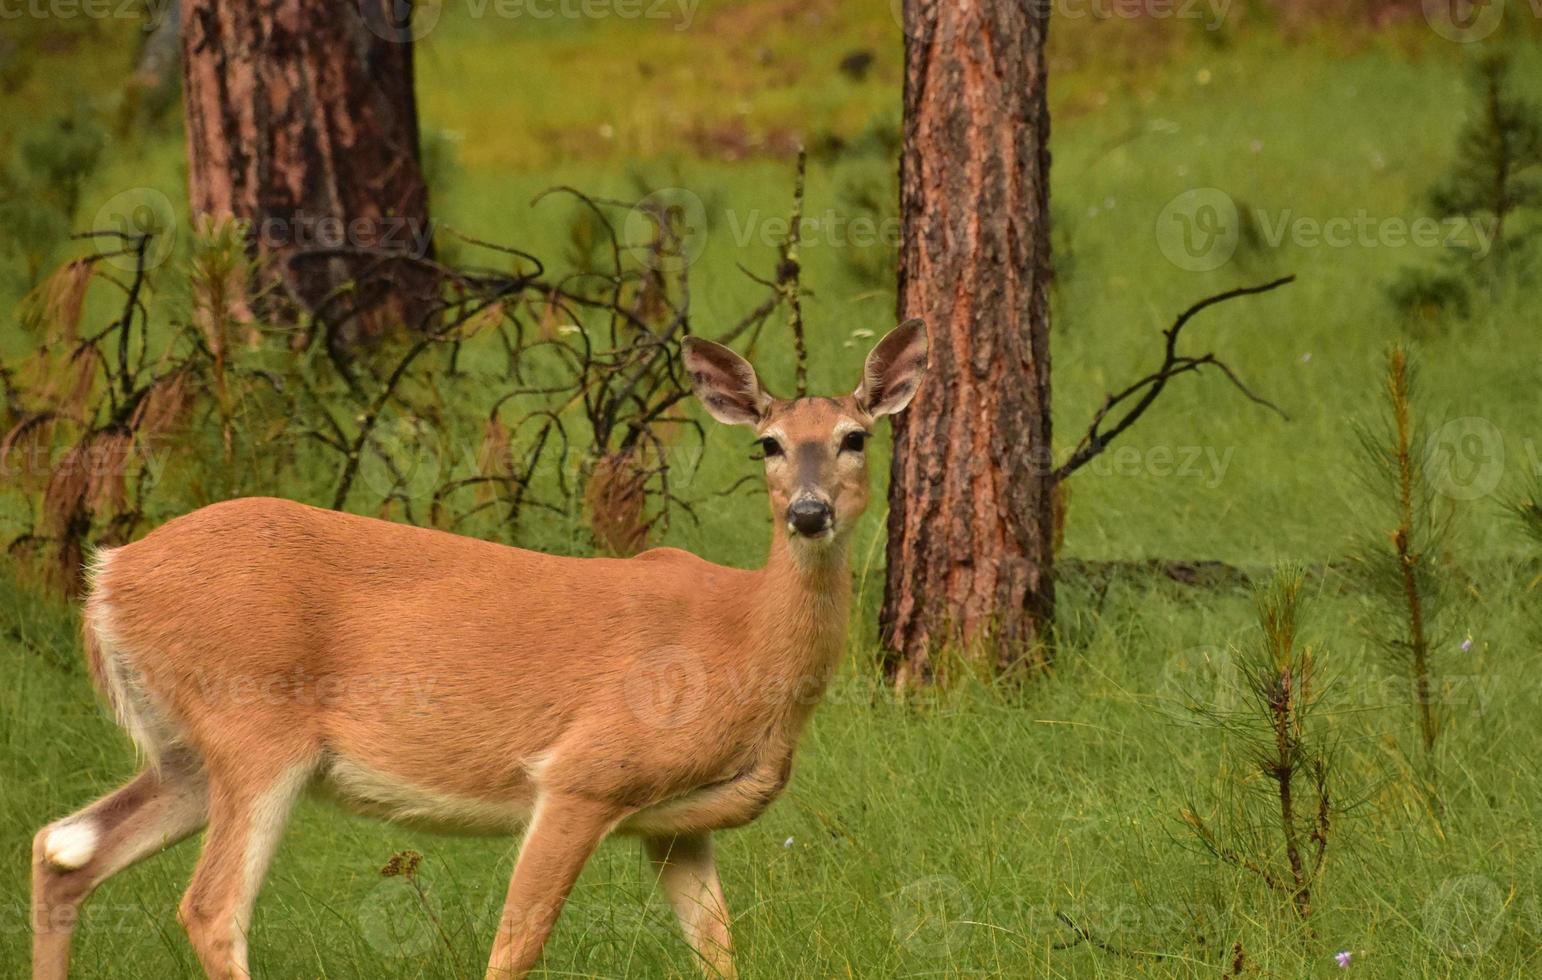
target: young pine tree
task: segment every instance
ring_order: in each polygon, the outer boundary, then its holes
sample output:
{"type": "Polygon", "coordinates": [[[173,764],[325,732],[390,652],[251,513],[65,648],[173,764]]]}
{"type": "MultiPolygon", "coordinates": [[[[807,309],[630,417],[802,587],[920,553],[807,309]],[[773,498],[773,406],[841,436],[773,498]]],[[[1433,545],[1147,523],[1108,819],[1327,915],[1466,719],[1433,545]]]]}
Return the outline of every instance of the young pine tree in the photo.
{"type": "Polygon", "coordinates": [[[1510,505],[1511,510],[1523,529],[1538,545],[1542,547],[1542,474],[1535,474],[1531,484],[1510,505]]]}
{"type": "Polygon", "coordinates": [[[1241,684],[1241,709],[1224,714],[1209,712],[1209,719],[1243,746],[1249,766],[1234,770],[1226,789],[1230,830],[1224,833],[1190,806],[1181,815],[1201,843],[1218,858],[1255,875],[1274,891],[1287,898],[1297,917],[1305,922],[1312,914],[1312,889],[1323,871],[1335,805],[1329,788],[1330,756],[1323,739],[1309,722],[1321,692],[1313,649],[1298,644],[1304,573],[1299,566],[1287,565],[1277,568],[1271,581],[1255,592],[1260,630],[1259,641],[1237,653],[1241,684]]]}
{"type": "Polygon", "coordinates": [[[1379,419],[1358,425],[1363,463],[1360,476],[1369,506],[1368,527],[1352,558],[1358,584],[1374,610],[1370,620],[1373,638],[1384,648],[1392,665],[1407,681],[1421,744],[1426,756],[1433,752],[1442,725],[1436,705],[1435,652],[1441,648],[1444,541],[1451,511],[1440,507],[1424,468],[1424,438],[1414,406],[1415,373],[1406,349],[1398,344],[1388,352],[1384,388],[1385,405],[1379,419]]]}
{"type": "Polygon", "coordinates": [[[1492,232],[1493,257],[1501,270],[1533,229],[1517,228],[1516,218],[1521,211],[1542,207],[1542,110],[1515,95],[1510,85],[1510,63],[1503,53],[1491,53],[1478,60],[1471,79],[1478,106],[1458,139],[1457,158],[1451,171],[1431,191],[1431,204],[1439,217],[1462,217],[1474,222],[1487,222],[1492,232]]]}
{"type": "Polygon", "coordinates": [[[1459,238],[1463,247],[1449,249],[1440,267],[1404,267],[1385,290],[1390,301],[1416,331],[1450,317],[1465,319],[1472,314],[1473,285],[1486,283],[1490,295],[1521,277],[1525,248],[1539,228],[1538,213],[1542,211],[1542,109],[1514,94],[1507,55],[1496,52],[1484,56],[1475,63],[1470,78],[1475,101],[1466,126],[1460,131],[1453,166],[1430,190],[1429,202],[1437,218],[1463,220],[1468,228],[1459,238]]]}

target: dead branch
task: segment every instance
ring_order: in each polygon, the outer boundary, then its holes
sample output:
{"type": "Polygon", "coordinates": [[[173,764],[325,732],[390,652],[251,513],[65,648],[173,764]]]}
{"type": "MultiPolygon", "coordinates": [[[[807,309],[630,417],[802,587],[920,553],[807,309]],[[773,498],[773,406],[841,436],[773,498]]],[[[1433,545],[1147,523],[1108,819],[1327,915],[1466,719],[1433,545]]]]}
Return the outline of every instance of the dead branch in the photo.
{"type": "Polygon", "coordinates": [[[801,237],[807,153],[800,145],[797,160],[793,208],[788,233],[780,251],[781,258],[777,272],[777,280],[784,293],[789,309],[789,325],[793,336],[796,359],[796,396],[800,398],[807,396],[807,355],[802,314],[799,251],[801,237]]]}
{"type": "MultiPolygon", "coordinates": [[[[177,389],[166,378],[203,376],[228,357],[232,404],[270,398],[265,417],[287,422],[252,435],[252,451],[282,451],[275,465],[297,465],[298,453],[324,455],[336,461],[327,489],[335,509],[358,503],[361,471],[386,420],[399,412],[426,419],[441,438],[453,438],[440,379],[484,380],[458,365],[461,346],[482,334],[507,367],[485,381],[496,386],[487,427],[495,448],[472,464],[440,473],[426,500],[434,524],[457,528],[474,515],[489,514],[510,535],[527,505],[570,518],[569,495],[613,513],[586,513],[592,528],[614,527],[620,540],[643,540],[681,511],[694,519],[693,503],[678,492],[704,431],[677,408],[689,391],[674,354],[679,338],[691,332],[688,268],[659,259],[678,253],[683,231],[663,219],[646,255],[619,240],[616,212],[634,205],[555,187],[593,215],[610,266],[553,275],[535,254],[444,228],[468,245],[495,254],[504,268],[456,266],[397,250],[348,246],[306,249],[284,256],[286,276],[305,263],[342,261],[353,277],[313,303],[304,332],[252,327],[249,351],[220,348],[192,322],[152,342],[147,300],[151,236],[92,231],[77,237],[108,242],[75,262],[123,294],[123,311],[113,322],[78,336],[70,330],[71,351],[40,350],[47,359],[70,353],[76,393],[67,411],[55,405],[57,384],[35,385],[0,366],[5,424],[0,430],[0,456],[58,424],[79,457],[107,437],[136,440],[173,423],[194,432],[211,410],[209,386],[191,382],[177,389]],[[423,314],[388,356],[339,357],[336,329],[373,301],[371,293],[399,281],[433,283],[433,292],[412,297],[423,314]],[[98,264],[131,256],[134,273],[115,277],[98,264]],[[612,485],[586,494],[597,473],[612,485]],[[524,436],[516,453],[508,443],[524,436]]],[[[84,545],[102,536],[125,538],[137,523],[156,516],[147,503],[156,487],[131,466],[121,475],[127,486],[59,480],[47,491],[49,520],[24,537],[59,553],[59,565],[77,576],[84,545]]],[[[807,367],[799,264],[806,162],[799,157],[789,235],[780,245],[776,270],[753,278],[767,293],[731,333],[756,335],[777,309],[787,303],[800,393],[806,390],[807,367]]],[[[411,521],[418,498],[398,460],[384,453],[380,460],[388,487],[377,487],[383,509],[404,508],[411,521]]]]}
{"type": "Polygon", "coordinates": [[[1232,368],[1211,352],[1196,357],[1179,354],[1177,348],[1180,333],[1185,325],[1199,313],[1210,307],[1235,298],[1267,292],[1294,281],[1296,276],[1289,275],[1258,286],[1241,287],[1208,297],[1194,304],[1180,314],[1169,328],[1163,330],[1164,346],[1163,360],[1159,368],[1116,393],[1107,395],[1070,458],[1053,472],[1051,477],[1054,482],[1062,481],[1104,451],[1111,442],[1135,423],[1156,400],[1172,378],[1207,366],[1216,368],[1249,400],[1275,412],[1288,421],[1289,417],[1278,405],[1256,393],[1243,382],[1232,368]],[[1103,424],[1116,407],[1138,395],[1138,400],[1105,432],[1101,431],[1103,424]]]}

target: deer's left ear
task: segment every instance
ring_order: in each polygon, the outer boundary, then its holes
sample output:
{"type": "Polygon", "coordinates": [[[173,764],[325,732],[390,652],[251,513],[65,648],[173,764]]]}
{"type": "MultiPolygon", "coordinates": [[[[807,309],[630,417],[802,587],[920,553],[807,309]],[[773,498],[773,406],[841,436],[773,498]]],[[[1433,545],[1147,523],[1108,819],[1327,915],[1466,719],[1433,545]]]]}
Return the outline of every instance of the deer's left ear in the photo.
{"type": "Polygon", "coordinates": [[[916,392],[927,368],[929,343],[926,323],[920,319],[910,319],[894,329],[881,340],[867,357],[861,382],[854,393],[859,405],[872,417],[895,414],[906,407],[916,392]]]}

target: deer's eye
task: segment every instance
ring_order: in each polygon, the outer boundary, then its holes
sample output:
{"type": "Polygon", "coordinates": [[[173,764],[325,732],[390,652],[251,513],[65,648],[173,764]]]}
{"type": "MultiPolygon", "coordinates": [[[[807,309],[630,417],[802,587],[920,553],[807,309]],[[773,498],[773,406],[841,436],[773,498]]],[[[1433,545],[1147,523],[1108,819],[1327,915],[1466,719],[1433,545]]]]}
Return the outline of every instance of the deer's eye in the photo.
{"type": "Polygon", "coordinates": [[[758,440],[757,444],[761,451],[761,458],[770,458],[783,455],[783,449],[774,437],[767,436],[758,440]]]}
{"type": "Polygon", "coordinates": [[[864,451],[868,433],[861,431],[853,431],[846,434],[843,439],[840,448],[842,452],[860,453],[864,451]]]}

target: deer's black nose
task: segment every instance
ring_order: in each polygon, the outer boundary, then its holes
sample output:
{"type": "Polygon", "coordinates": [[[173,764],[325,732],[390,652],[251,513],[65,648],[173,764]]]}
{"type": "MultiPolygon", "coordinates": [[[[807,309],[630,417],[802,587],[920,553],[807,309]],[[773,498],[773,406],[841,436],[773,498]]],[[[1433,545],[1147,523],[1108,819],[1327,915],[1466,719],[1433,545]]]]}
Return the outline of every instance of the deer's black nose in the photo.
{"type": "Polygon", "coordinates": [[[829,529],[833,520],[833,513],[829,504],[814,498],[806,497],[793,502],[788,512],[788,520],[797,532],[806,536],[815,536],[829,529]]]}

